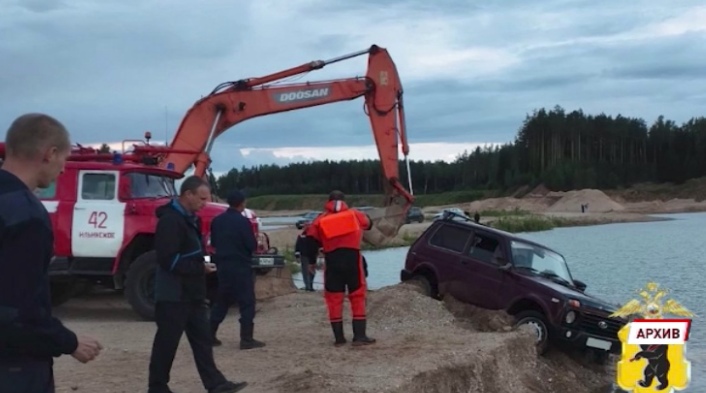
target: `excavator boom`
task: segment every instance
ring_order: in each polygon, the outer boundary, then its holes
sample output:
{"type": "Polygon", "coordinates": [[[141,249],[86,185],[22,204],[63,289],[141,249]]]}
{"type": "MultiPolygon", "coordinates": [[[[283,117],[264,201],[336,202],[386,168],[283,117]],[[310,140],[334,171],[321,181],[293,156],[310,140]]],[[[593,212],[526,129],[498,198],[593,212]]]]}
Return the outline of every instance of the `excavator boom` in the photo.
{"type": "Polygon", "coordinates": [[[379,228],[379,236],[367,235],[365,239],[374,244],[380,244],[397,233],[413,200],[408,159],[406,164],[410,192],[402,184],[399,177],[399,143],[406,160],[409,152],[402,99],[403,91],[396,67],[386,49],[373,45],[368,49],[324,61],[314,61],[286,70],[261,77],[223,83],[218,86],[207,96],[196,102],[188,111],[179,126],[169,150],[162,155],[161,166],[183,173],[194,164],[196,175],[203,176],[210,165],[209,155],[214,141],[223,133],[238,123],[252,118],[364,97],[366,113],[370,120],[385,180],[385,211],[374,214],[373,220],[379,228]],[[291,84],[272,84],[284,79],[322,68],[328,65],[366,54],[369,56],[367,76],[342,79],[291,84]]]}

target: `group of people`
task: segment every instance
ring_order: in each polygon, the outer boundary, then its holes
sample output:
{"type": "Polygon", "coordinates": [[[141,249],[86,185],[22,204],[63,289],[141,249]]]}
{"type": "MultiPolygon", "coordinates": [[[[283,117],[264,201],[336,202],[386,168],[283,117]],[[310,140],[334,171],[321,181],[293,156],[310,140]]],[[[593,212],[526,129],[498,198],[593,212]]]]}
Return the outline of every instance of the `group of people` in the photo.
{"type": "MultiPolygon", "coordinates": [[[[45,114],[34,113],[21,116],[12,123],[6,135],[5,158],[0,173],[0,385],[3,393],[54,393],[53,358],[67,354],[84,363],[94,360],[104,347],[92,337],[78,336],[52,315],[48,270],[53,254],[53,228],[47,210],[34,194],[35,189],[48,187],[62,172],[71,150],[70,134],[59,121],[45,114]]],[[[208,263],[198,213],[212,197],[209,183],[196,175],[183,180],[177,197],[155,210],[158,220],[154,240],[157,263],[155,279],[155,318],[157,326],[149,366],[148,393],[172,393],[169,387],[170,371],[182,334],[187,336],[203,386],[210,393],[233,393],[246,388],[247,382],[230,382],[214,363],[213,346],[221,344],[216,334],[230,307],[237,302],[240,309],[240,349],[262,348],[266,344],[254,339],[255,296],[252,260],[257,244],[250,222],[242,213],[245,208],[245,196],[236,190],[227,197],[229,208],[211,222],[211,244],[216,252],[208,263]],[[217,273],[219,297],[208,309],[206,274],[217,273]]],[[[366,335],[367,266],[360,250],[363,231],[373,227],[369,216],[347,206],[343,192],[335,191],[330,194],[324,212],[303,231],[299,252],[310,278],[306,288],[312,291],[318,252],[323,252],[326,266],[324,273],[324,296],[336,347],[346,343],[342,315],[346,291],[351,302],[353,346],[374,344],[376,340],[366,335]]]]}

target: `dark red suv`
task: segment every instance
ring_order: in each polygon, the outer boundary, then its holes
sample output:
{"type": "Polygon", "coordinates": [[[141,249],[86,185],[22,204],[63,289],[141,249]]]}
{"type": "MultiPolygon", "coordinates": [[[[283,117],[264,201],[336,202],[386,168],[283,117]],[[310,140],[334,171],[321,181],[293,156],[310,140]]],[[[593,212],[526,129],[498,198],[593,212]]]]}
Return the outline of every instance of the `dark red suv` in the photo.
{"type": "Polygon", "coordinates": [[[439,299],[448,294],[461,301],[491,310],[504,310],[515,317],[516,325],[528,324],[536,328],[540,353],[545,353],[550,342],[559,342],[593,350],[599,361],[604,361],[609,353],[619,354],[622,346],[616,334],[628,320],[608,316],[618,308],[585,293],[586,284],[573,278],[563,256],[549,248],[506,232],[475,223],[466,217],[451,213],[433,223],[410,247],[401,277],[402,281],[416,280],[425,288],[430,296],[439,299]]]}

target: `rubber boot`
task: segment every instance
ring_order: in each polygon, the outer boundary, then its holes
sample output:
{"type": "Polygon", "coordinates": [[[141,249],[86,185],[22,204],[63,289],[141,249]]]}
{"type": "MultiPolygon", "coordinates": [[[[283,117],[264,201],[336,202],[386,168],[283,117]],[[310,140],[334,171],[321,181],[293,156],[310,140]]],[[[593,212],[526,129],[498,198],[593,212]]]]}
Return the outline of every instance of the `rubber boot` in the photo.
{"type": "Polygon", "coordinates": [[[358,346],[374,344],[376,340],[367,336],[366,333],[366,320],[364,319],[362,320],[353,320],[352,324],[353,328],[354,337],[352,341],[352,346],[358,346]]]}
{"type": "Polygon", "coordinates": [[[343,328],[343,323],[344,322],[341,321],[337,322],[332,322],[331,325],[333,332],[335,340],[334,345],[337,347],[341,346],[347,343],[347,341],[345,338],[343,328]]]}
{"type": "Polygon", "coordinates": [[[263,342],[258,341],[253,338],[254,330],[254,324],[241,324],[240,334],[241,338],[240,343],[240,349],[242,350],[260,348],[265,346],[266,344],[263,342]]]}
{"type": "Polygon", "coordinates": [[[217,337],[217,331],[219,326],[217,325],[212,324],[211,326],[212,338],[212,345],[214,346],[218,346],[222,345],[222,343],[217,337]]]}

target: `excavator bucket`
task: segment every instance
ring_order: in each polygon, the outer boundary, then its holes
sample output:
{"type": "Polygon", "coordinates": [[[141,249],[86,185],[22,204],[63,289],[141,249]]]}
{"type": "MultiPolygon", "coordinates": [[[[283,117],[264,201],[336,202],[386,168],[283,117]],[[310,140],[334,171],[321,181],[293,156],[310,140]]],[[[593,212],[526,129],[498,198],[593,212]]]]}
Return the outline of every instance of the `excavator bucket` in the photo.
{"type": "Polygon", "coordinates": [[[388,244],[395,239],[399,232],[399,230],[406,222],[407,212],[409,208],[408,204],[400,198],[387,207],[372,209],[365,212],[373,222],[373,226],[371,230],[364,232],[363,238],[365,242],[374,246],[380,246],[388,244]]]}

